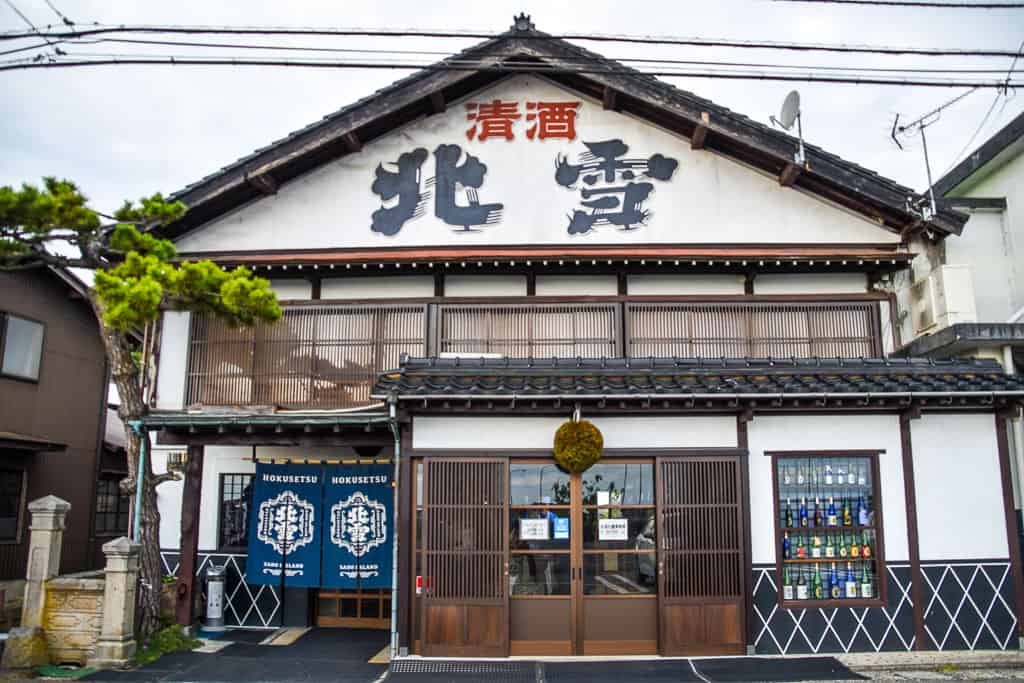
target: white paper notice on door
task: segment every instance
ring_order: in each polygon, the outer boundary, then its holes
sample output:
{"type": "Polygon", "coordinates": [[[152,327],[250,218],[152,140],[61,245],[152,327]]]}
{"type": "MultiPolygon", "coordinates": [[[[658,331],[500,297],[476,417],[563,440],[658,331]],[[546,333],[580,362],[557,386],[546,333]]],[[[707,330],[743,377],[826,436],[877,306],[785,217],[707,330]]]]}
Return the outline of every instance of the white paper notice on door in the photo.
{"type": "Polygon", "coordinates": [[[615,518],[611,519],[598,519],[598,541],[624,541],[628,540],[628,520],[624,518],[615,518]]]}
{"type": "Polygon", "coordinates": [[[549,540],[549,521],[546,517],[542,519],[519,519],[519,536],[520,540],[549,540]]]}

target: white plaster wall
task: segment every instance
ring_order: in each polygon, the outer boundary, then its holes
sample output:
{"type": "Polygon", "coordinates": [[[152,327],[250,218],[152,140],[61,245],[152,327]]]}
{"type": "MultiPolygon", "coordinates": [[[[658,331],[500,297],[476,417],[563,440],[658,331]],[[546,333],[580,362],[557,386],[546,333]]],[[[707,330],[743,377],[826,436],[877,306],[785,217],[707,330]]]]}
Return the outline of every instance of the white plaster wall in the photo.
{"type": "Polygon", "coordinates": [[[886,415],[808,415],[804,416],[756,416],[748,425],[751,530],[752,559],[755,564],[775,563],[774,514],[773,493],[771,489],[771,458],[764,455],[765,451],[867,449],[886,450],[879,457],[880,483],[884,522],[884,538],[886,559],[890,561],[908,561],[908,554],[901,446],[898,417],[886,415]]]}
{"type": "MultiPolygon", "coordinates": [[[[417,449],[551,449],[555,432],[566,419],[559,417],[443,417],[424,416],[413,418],[413,447],[417,449]]],[[[731,416],[703,416],[699,417],[596,417],[591,420],[603,433],[605,448],[662,448],[735,447],[737,443],[736,419],[731,416]]]]}
{"type": "MultiPolygon", "coordinates": [[[[525,117],[515,127],[515,139],[467,140],[466,110],[461,102],[451,102],[446,111],[418,121],[366,145],[361,151],[331,162],[279,188],[277,194],[262,198],[183,237],[177,244],[182,253],[233,250],[392,247],[436,245],[552,245],[726,243],[898,243],[899,236],[866,219],[796,189],[781,187],[776,176],[760,173],[709,151],[690,149],[688,140],[631,117],[603,109],[600,101],[583,98],[534,75],[516,76],[472,95],[471,102],[499,100],[518,102],[525,117]],[[505,205],[499,222],[471,231],[456,229],[436,218],[429,203],[423,216],[407,221],[398,233],[390,237],[371,230],[371,214],[382,206],[381,198],[370,190],[379,164],[391,169],[399,155],[420,147],[431,151],[441,144],[456,144],[487,166],[478,201],[505,205]],[[573,164],[586,149],[584,141],[620,139],[629,147],[629,158],[648,158],[657,152],[680,162],[670,181],[653,180],[655,190],[643,205],[650,213],[646,224],[627,231],[604,225],[585,234],[569,234],[567,217],[580,207],[579,188],[567,189],[555,183],[555,160],[563,155],[573,164]],[[526,139],[525,102],[536,101],[580,101],[576,139],[526,139]]],[[[436,175],[432,155],[420,168],[424,179],[436,175]]],[[[460,193],[457,201],[464,206],[468,200],[460,193]]]]}
{"type": "Polygon", "coordinates": [[[527,292],[527,281],[525,275],[453,275],[444,277],[444,292],[446,297],[501,296],[525,296],[527,292]]]}
{"type": "Polygon", "coordinates": [[[309,300],[312,296],[312,285],[310,281],[300,278],[271,279],[271,288],[275,293],[279,300],[309,300]]]}
{"type": "Polygon", "coordinates": [[[629,275],[627,281],[627,290],[630,295],[740,295],[744,294],[744,277],[740,275],[693,275],[654,274],[650,275],[629,275]]]}
{"type": "MultiPolygon", "coordinates": [[[[180,524],[182,504],[183,481],[166,481],[157,488],[157,503],[160,514],[159,543],[161,548],[176,549],[180,547],[180,524]]],[[[155,474],[162,474],[166,472],[166,464],[167,456],[170,452],[186,450],[185,445],[176,447],[153,447],[151,453],[153,470],[155,474]]]]}
{"type": "Polygon", "coordinates": [[[587,275],[573,276],[551,275],[538,275],[536,279],[536,287],[535,292],[537,296],[581,296],[616,295],[618,291],[617,277],[613,275],[587,275]]]}
{"type": "Polygon", "coordinates": [[[178,410],[184,407],[190,321],[190,312],[166,311],[163,316],[157,374],[157,385],[156,408],[163,410],[178,410]]]}
{"type": "Polygon", "coordinates": [[[321,300],[355,300],[414,297],[432,297],[434,293],[434,277],[429,276],[401,276],[346,278],[330,278],[321,280],[321,300]]]}
{"type": "Polygon", "coordinates": [[[943,415],[926,414],[911,423],[911,429],[920,552],[920,560],[991,559],[1009,557],[994,418],[991,414],[943,415]]]}
{"type": "Polygon", "coordinates": [[[758,275],[754,280],[754,293],[761,295],[784,294],[832,294],[863,293],[867,291],[867,280],[865,274],[856,273],[809,274],[803,273],[793,274],[772,274],[758,275]]]}

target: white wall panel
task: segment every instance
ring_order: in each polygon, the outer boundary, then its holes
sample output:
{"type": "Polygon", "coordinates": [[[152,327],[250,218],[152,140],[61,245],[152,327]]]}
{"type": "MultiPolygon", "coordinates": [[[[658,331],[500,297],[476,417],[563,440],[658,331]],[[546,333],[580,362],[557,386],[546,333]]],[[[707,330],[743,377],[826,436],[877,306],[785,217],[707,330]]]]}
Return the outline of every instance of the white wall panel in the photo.
{"type": "Polygon", "coordinates": [[[190,321],[190,312],[166,311],[163,317],[157,375],[157,395],[156,408],[163,410],[176,410],[184,407],[190,321]]]}
{"type": "Polygon", "coordinates": [[[501,296],[525,296],[527,292],[527,281],[525,275],[449,275],[444,277],[444,292],[446,297],[501,296]]]}
{"type": "Polygon", "coordinates": [[[774,517],[771,466],[771,458],[764,455],[765,451],[867,449],[886,450],[879,457],[880,483],[884,517],[884,536],[886,560],[907,562],[908,558],[900,433],[897,415],[809,416],[757,416],[748,424],[748,438],[750,453],[751,527],[752,557],[754,563],[771,563],[775,562],[774,517]]]}
{"type": "Polygon", "coordinates": [[[302,278],[281,278],[281,279],[271,279],[271,288],[275,293],[279,300],[309,300],[312,296],[312,285],[310,281],[302,278]]]}
{"type": "MultiPolygon", "coordinates": [[[[446,111],[417,121],[365,145],[360,152],[345,156],[281,186],[275,195],[264,197],[184,236],[177,244],[183,253],[233,250],[402,247],[445,245],[560,245],[722,243],[898,243],[900,237],[868,220],[795,188],[780,187],[776,176],[758,172],[717,154],[691,149],[688,140],[632,117],[602,108],[602,103],[565,90],[537,76],[521,74],[472,95],[470,102],[489,102],[496,99],[518,103],[523,118],[514,125],[515,140],[468,140],[464,102],[451,102],[446,111]],[[372,213],[382,207],[382,198],[371,190],[379,166],[393,171],[400,155],[419,148],[428,151],[420,169],[422,179],[436,176],[434,152],[442,144],[458,144],[463,154],[475,155],[488,169],[478,193],[479,204],[503,204],[500,220],[468,231],[438,220],[429,201],[422,215],[406,221],[395,235],[372,231],[372,213]],[[645,222],[628,231],[604,224],[584,233],[569,234],[569,217],[582,208],[580,186],[564,187],[555,181],[555,160],[561,156],[577,166],[586,143],[620,138],[628,147],[627,158],[647,159],[658,153],[679,163],[669,180],[651,180],[654,189],[641,208],[650,212],[645,222]],[[531,101],[580,101],[576,139],[528,139],[525,103],[531,101]]],[[[455,198],[461,207],[470,200],[460,191],[455,198]]]]}
{"type": "Polygon", "coordinates": [[[541,275],[536,277],[536,288],[535,292],[537,296],[583,296],[616,295],[618,291],[618,285],[616,275],[584,275],[576,276],[548,275],[541,275]]]}
{"type": "Polygon", "coordinates": [[[1008,556],[1008,549],[994,418],[991,414],[947,415],[926,414],[911,423],[911,431],[921,560],[982,559],[1004,558],[1008,556]]]}
{"type": "MultiPolygon", "coordinates": [[[[159,543],[161,548],[177,549],[180,545],[180,522],[182,505],[183,481],[168,481],[157,487],[157,503],[160,514],[159,543]]],[[[151,449],[152,466],[155,474],[162,474],[166,472],[166,463],[168,452],[187,450],[185,446],[178,446],[169,448],[155,447],[151,449]]]]}
{"type": "Polygon", "coordinates": [[[627,290],[630,295],[740,295],[744,294],[744,277],[740,275],[696,275],[653,274],[649,275],[628,275],[627,290]]]}
{"type": "Polygon", "coordinates": [[[432,297],[434,293],[434,281],[432,276],[404,276],[336,278],[322,279],[321,284],[321,300],[356,300],[413,297],[432,297]]]}
{"type": "MultiPolygon", "coordinates": [[[[414,417],[413,430],[413,447],[417,449],[551,449],[555,432],[566,419],[557,417],[424,417],[414,417]]],[[[605,448],[665,448],[736,447],[736,418],[729,416],[709,416],[705,417],[596,417],[591,420],[603,432],[605,448]]]]}
{"type": "Polygon", "coordinates": [[[858,273],[809,274],[802,273],[792,274],[772,274],[758,275],[754,280],[754,293],[760,295],[785,294],[832,294],[865,293],[867,289],[867,282],[866,275],[858,273]]]}

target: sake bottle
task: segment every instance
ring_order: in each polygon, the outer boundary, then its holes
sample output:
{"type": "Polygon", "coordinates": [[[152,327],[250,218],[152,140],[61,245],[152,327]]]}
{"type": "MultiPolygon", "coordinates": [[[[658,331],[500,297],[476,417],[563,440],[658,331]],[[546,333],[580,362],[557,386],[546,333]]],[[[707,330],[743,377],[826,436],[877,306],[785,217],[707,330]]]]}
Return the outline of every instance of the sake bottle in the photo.
{"type": "Polygon", "coordinates": [[[808,527],[809,525],[806,497],[803,497],[800,504],[799,511],[800,527],[808,527]]]}
{"type": "Polygon", "coordinates": [[[814,599],[819,600],[824,599],[824,590],[819,566],[816,562],[814,566],[815,567],[813,581],[813,593],[814,599]]]}
{"type": "Polygon", "coordinates": [[[834,477],[833,470],[830,464],[825,464],[825,486],[832,486],[834,483],[834,477]]]}
{"type": "Polygon", "coordinates": [[[793,511],[791,501],[788,497],[786,500],[786,509],[784,515],[785,519],[784,526],[790,528],[794,527],[794,522],[793,511]]]}
{"type": "Polygon", "coordinates": [[[853,559],[858,559],[860,556],[860,545],[857,533],[852,535],[849,547],[849,557],[853,559]]]}
{"type": "Polygon", "coordinates": [[[806,483],[806,479],[803,467],[797,464],[797,485],[802,486],[806,483]]]}
{"type": "Polygon", "coordinates": [[[796,590],[797,600],[805,600],[809,599],[809,588],[806,576],[804,571],[800,571],[799,574],[796,590]]]}
{"type": "Polygon", "coordinates": [[[838,518],[834,501],[834,497],[830,496],[827,511],[827,526],[838,526],[838,518]]]}
{"type": "Polygon", "coordinates": [[[837,550],[839,558],[844,559],[848,557],[848,549],[847,538],[845,532],[841,532],[839,535],[839,545],[837,550]]]}
{"type": "Polygon", "coordinates": [[[791,580],[790,567],[786,566],[784,569],[783,592],[783,596],[784,600],[793,600],[794,596],[794,588],[791,580]]]}
{"type": "Polygon", "coordinates": [[[791,543],[789,535],[787,530],[784,535],[782,546],[783,558],[786,559],[791,559],[791,543]]]}
{"type": "Polygon", "coordinates": [[[842,592],[839,581],[835,563],[833,562],[831,566],[831,570],[829,579],[830,589],[830,597],[835,600],[842,598],[842,592]]]}
{"type": "Polygon", "coordinates": [[[851,563],[847,563],[847,568],[844,586],[844,590],[845,598],[858,598],[858,590],[856,578],[851,563]]]}
{"type": "Polygon", "coordinates": [[[860,495],[858,503],[858,524],[862,526],[867,526],[869,523],[869,510],[863,494],[860,495]]]}
{"type": "Polygon", "coordinates": [[[783,483],[786,487],[792,485],[793,481],[792,476],[792,468],[789,466],[783,466],[782,470],[783,476],[783,483]]]}
{"type": "Polygon", "coordinates": [[[834,558],[836,555],[836,549],[833,536],[830,534],[826,534],[825,553],[825,558],[834,558]]]}
{"type": "Polygon", "coordinates": [[[861,557],[865,559],[871,558],[872,554],[872,549],[870,545],[869,538],[869,532],[865,529],[862,534],[861,557]]]}
{"type": "Polygon", "coordinates": [[[852,518],[852,512],[850,504],[850,500],[848,496],[845,500],[843,510],[843,526],[852,526],[853,523],[852,518]]]}
{"type": "Polygon", "coordinates": [[[874,597],[873,583],[869,572],[867,563],[863,564],[860,586],[860,593],[861,597],[870,599],[874,597]]]}
{"type": "Polygon", "coordinates": [[[848,466],[846,484],[850,486],[854,486],[857,481],[854,464],[853,462],[850,462],[848,466]]]}
{"type": "Polygon", "coordinates": [[[811,557],[817,559],[822,557],[822,545],[821,536],[816,532],[812,538],[811,557]]]}
{"type": "Polygon", "coordinates": [[[796,555],[798,559],[805,559],[807,556],[807,552],[805,542],[805,537],[799,536],[798,538],[796,555]]]}
{"type": "Polygon", "coordinates": [[[822,507],[820,502],[820,498],[816,496],[815,498],[813,520],[813,524],[815,527],[819,527],[823,526],[823,520],[822,507]]]}
{"type": "Polygon", "coordinates": [[[860,487],[866,486],[866,479],[867,463],[858,468],[858,473],[857,482],[860,487]]]}

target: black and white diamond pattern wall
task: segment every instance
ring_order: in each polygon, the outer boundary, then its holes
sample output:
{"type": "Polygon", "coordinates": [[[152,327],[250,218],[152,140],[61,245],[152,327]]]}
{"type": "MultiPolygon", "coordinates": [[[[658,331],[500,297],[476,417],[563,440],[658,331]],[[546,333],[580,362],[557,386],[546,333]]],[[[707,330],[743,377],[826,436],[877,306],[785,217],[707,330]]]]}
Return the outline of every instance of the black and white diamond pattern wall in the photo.
{"type": "MultiPolygon", "coordinates": [[[[199,552],[195,576],[202,578],[206,568],[210,563],[226,566],[224,610],[225,622],[227,626],[243,628],[272,628],[280,625],[278,588],[266,585],[249,585],[244,580],[247,554],[221,553],[209,553],[199,552]]],[[[160,550],[166,574],[177,576],[179,565],[179,550],[160,550]]]]}
{"type": "Polygon", "coordinates": [[[1014,600],[1009,562],[1004,561],[984,562],[922,563],[925,612],[925,629],[930,641],[928,647],[943,650],[972,649],[1016,649],[1018,645],[1016,637],[1017,621],[1012,605],[1014,600]]]}

